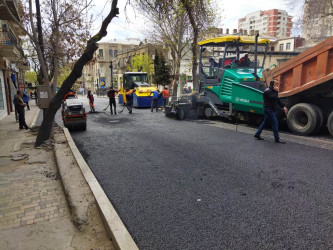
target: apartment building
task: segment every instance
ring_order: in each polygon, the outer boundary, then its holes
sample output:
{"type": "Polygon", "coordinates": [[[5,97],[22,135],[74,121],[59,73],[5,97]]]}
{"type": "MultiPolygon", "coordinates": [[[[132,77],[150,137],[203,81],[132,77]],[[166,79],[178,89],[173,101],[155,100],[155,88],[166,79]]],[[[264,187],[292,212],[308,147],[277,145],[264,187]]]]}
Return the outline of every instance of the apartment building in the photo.
{"type": "Polygon", "coordinates": [[[104,89],[111,86],[111,61],[113,66],[113,71],[114,87],[117,83],[116,80],[119,72],[119,68],[117,63],[117,57],[121,51],[128,50],[140,44],[140,40],[136,39],[129,38],[124,40],[114,39],[107,41],[99,43],[99,49],[95,52],[93,60],[83,67],[82,83],[82,87],[86,89],[90,89],[94,92],[98,89],[104,89]]]}
{"type": "Polygon", "coordinates": [[[271,9],[273,10],[261,11],[261,10],[248,14],[244,17],[238,20],[238,29],[242,31],[247,31],[248,35],[253,30],[259,31],[259,34],[265,34],[274,37],[279,38],[290,37],[291,33],[292,23],[292,16],[288,15],[287,11],[278,9],[271,9]]]}
{"type": "MultiPolygon", "coordinates": [[[[2,3],[0,8],[0,120],[14,111],[13,102],[12,102],[14,95],[18,89],[24,88],[24,71],[29,69],[29,65],[22,48],[22,41],[19,37],[25,35],[19,26],[15,23],[13,18],[2,3]]],[[[7,5],[17,20],[21,21],[18,5],[19,1],[15,0],[6,0],[7,5]]]]}
{"type": "Polygon", "coordinates": [[[161,53],[162,51],[163,46],[159,44],[155,44],[147,42],[146,38],[145,40],[141,42],[136,46],[132,48],[125,49],[118,53],[117,59],[115,63],[118,70],[117,72],[118,82],[121,83],[122,81],[122,73],[126,71],[126,67],[128,66],[135,55],[146,55],[153,60],[156,52],[161,53]]]}

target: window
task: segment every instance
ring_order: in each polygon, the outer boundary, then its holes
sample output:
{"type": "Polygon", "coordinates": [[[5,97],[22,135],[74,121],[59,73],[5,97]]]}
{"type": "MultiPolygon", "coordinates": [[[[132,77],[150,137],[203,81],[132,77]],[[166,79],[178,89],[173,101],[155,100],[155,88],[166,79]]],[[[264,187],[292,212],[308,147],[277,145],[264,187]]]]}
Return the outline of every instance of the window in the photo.
{"type": "Polygon", "coordinates": [[[118,51],[116,50],[114,50],[114,57],[118,57],[117,56],[118,51]]]}
{"type": "Polygon", "coordinates": [[[113,50],[109,50],[109,56],[112,57],[113,57],[113,50]]]}
{"type": "Polygon", "coordinates": [[[103,49],[99,49],[99,56],[101,60],[103,57],[103,49]]]}
{"type": "Polygon", "coordinates": [[[291,44],[292,43],[286,43],[286,50],[290,50],[291,44]]]}
{"type": "Polygon", "coordinates": [[[104,76],[104,68],[102,66],[99,70],[100,74],[100,76],[104,76]]]}
{"type": "Polygon", "coordinates": [[[284,47],[284,44],[280,44],[279,49],[281,51],[283,51],[284,47]]]}

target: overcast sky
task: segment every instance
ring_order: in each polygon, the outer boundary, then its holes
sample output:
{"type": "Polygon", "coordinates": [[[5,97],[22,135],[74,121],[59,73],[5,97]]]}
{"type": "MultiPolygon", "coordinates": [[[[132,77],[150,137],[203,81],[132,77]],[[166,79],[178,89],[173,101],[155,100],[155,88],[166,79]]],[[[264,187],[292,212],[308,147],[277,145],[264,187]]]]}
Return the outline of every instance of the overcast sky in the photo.
{"type": "MultiPolygon", "coordinates": [[[[247,14],[258,10],[281,9],[287,10],[289,15],[295,15],[289,10],[288,10],[283,0],[236,0],[232,1],[222,0],[216,0],[222,16],[223,18],[219,26],[225,29],[229,28],[230,30],[238,28],[238,19],[243,17],[247,14]]],[[[125,4],[128,0],[119,0],[118,5],[120,9],[120,17],[113,20],[108,29],[108,36],[102,40],[104,41],[114,39],[136,38],[143,39],[145,38],[144,31],[145,22],[143,17],[136,11],[131,6],[127,6],[127,15],[129,20],[127,20],[124,11],[125,4]]],[[[96,32],[100,27],[100,25],[110,9],[111,1],[94,0],[94,5],[92,12],[96,17],[93,25],[96,32]]]]}

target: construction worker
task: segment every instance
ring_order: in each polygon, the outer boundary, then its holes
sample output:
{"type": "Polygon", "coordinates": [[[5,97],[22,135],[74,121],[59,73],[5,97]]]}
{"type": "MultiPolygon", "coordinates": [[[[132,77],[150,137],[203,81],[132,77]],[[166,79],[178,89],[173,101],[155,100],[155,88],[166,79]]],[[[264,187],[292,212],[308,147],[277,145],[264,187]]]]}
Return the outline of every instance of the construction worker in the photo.
{"type": "Polygon", "coordinates": [[[251,62],[249,58],[248,59],[248,54],[244,54],[246,55],[240,59],[239,62],[239,66],[249,66],[251,62]]]}
{"type": "Polygon", "coordinates": [[[119,92],[118,90],[114,90],[112,86],[111,85],[110,89],[107,94],[109,98],[109,103],[110,107],[111,115],[113,115],[113,111],[112,106],[114,106],[114,110],[116,116],[117,115],[116,108],[116,104],[115,97],[118,93],[119,92]]]}
{"type": "Polygon", "coordinates": [[[90,111],[91,112],[95,112],[94,103],[94,98],[92,92],[91,94],[91,90],[88,90],[87,98],[89,99],[90,111]]]}
{"type": "Polygon", "coordinates": [[[128,89],[130,88],[126,88],[126,106],[130,114],[132,114],[133,97],[133,93],[134,94],[136,90],[135,89],[133,90],[128,89]]]}
{"type": "Polygon", "coordinates": [[[158,112],[158,100],[160,92],[159,90],[154,90],[156,91],[151,91],[150,95],[153,94],[153,96],[151,104],[151,111],[152,113],[155,105],[156,108],[156,112],[158,112]]]}
{"type": "Polygon", "coordinates": [[[165,111],[165,106],[168,104],[169,92],[167,87],[164,87],[164,88],[161,92],[163,96],[163,108],[165,111]]]}

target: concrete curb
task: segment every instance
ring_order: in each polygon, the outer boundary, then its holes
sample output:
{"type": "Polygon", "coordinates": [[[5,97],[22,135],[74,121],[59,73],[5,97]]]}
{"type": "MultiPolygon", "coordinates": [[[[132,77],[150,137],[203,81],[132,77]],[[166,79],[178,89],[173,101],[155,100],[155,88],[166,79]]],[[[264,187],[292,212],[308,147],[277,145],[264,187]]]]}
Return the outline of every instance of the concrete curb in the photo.
{"type": "Polygon", "coordinates": [[[139,249],[132,238],[125,226],[121,220],[113,206],[100,185],[79,151],[74,142],[67,128],[63,128],[63,130],[69,146],[80,168],[84,177],[90,188],[96,200],[98,206],[101,212],[101,215],[105,225],[106,229],[114,244],[117,249],[126,250],[135,250],[139,249]]]}
{"type": "Polygon", "coordinates": [[[30,125],[30,127],[34,127],[39,115],[40,111],[39,107],[38,109],[34,116],[30,125]]]}

